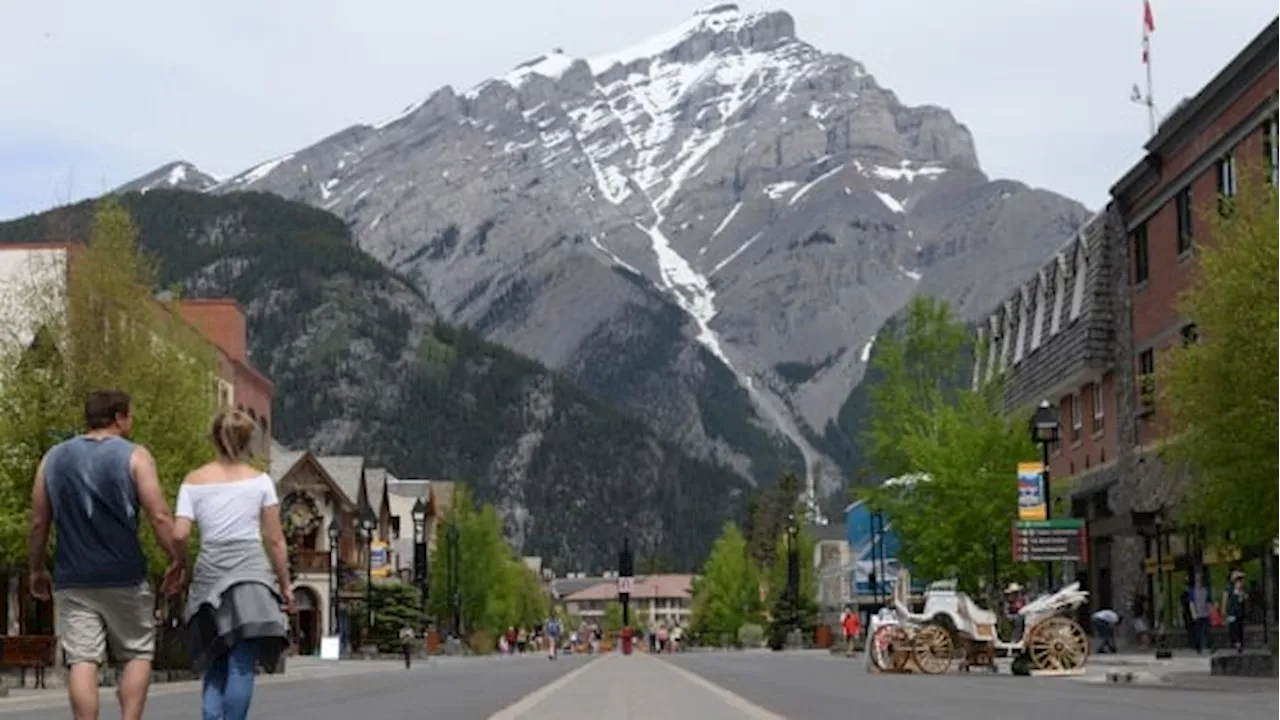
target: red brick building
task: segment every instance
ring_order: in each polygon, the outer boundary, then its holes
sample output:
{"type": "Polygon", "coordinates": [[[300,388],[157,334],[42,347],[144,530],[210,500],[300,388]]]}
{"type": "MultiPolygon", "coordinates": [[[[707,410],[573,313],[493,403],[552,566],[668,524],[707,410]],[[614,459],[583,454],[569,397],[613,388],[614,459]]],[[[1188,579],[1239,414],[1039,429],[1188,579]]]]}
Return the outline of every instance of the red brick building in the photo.
{"type": "Polygon", "coordinates": [[[237,302],[231,298],[182,300],[180,304],[180,312],[185,320],[200,331],[219,351],[220,377],[222,381],[219,392],[224,406],[233,405],[246,411],[258,421],[261,432],[259,450],[265,457],[270,451],[273,386],[269,379],[250,364],[248,357],[246,316],[237,302]]]}
{"type": "MultiPolygon", "coordinates": [[[[1154,405],[1156,374],[1161,354],[1178,343],[1196,341],[1195,323],[1179,314],[1175,302],[1191,281],[1197,246],[1210,242],[1209,223],[1221,197],[1234,196],[1248,172],[1276,183],[1277,159],[1277,22],[1273,21],[1197,94],[1174,108],[1145,147],[1146,156],[1111,189],[1112,201],[989,318],[979,332],[975,383],[1004,375],[1007,407],[1027,413],[1042,399],[1057,405],[1062,433],[1050,459],[1055,517],[1069,515],[1089,520],[1090,562],[1076,576],[1091,593],[1091,605],[1132,612],[1135,597],[1146,598],[1145,614],[1153,621],[1161,606],[1176,602],[1183,579],[1172,574],[1227,561],[1206,551],[1200,529],[1177,526],[1176,503],[1187,476],[1177,468],[1165,467],[1158,455],[1162,426],[1154,405]],[[1159,552],[1151,519],[1161,517],[1159,552]]],[[[1171,605],[1171,622],[1178,624],[1182,617],[1171,605]]]]}
{"type": "Polygon", "coordinates": [[[1195,341],[1195,325],[1176,311],[1176,299],[1190,284],[1197,243],[1209,241],[1209,216],[1217,211],[1219,196],[1233,196],[1246,175],[1275,177],[1277,162],[1276,98],[1278,85],[1276,26],[1274,22],[1196,96],[1183,102],[1162,124],[1157,135],[1145,146],[1149,154],[1111,189],[1117,210],[1124,219],[1131,259],[1129,291],[1134,360],[1140,395],[1139,446],[1148,447],[1159,438],[1159,424],[1153,416],[1154,371],[1162,351],[1178,343],[1195,341]]]}

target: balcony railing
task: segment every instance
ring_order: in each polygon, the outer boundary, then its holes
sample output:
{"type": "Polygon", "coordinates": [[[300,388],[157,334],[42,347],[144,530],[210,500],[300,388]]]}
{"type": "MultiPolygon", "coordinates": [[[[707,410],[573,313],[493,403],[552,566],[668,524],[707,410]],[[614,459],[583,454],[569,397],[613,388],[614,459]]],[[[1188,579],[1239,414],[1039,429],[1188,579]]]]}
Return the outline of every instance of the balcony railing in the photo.
{"type": "Polygon", "coordinates": [[[330,552],[323,550],[296,550],[294,553],[296,561],[296,567],[298,572],[319,572],[328,573],[330,570],[330,552]]]}

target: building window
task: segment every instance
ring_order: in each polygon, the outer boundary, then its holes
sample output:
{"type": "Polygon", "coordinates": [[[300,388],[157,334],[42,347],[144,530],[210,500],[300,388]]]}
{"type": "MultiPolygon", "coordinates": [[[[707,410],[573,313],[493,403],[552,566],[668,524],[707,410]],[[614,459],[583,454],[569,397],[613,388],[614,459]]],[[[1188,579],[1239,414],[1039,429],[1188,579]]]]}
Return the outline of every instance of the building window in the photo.
{"type": "Polygon", "coordinates": [[[1070,316],[1072,320],[1078,319],[1082,311],[1087,271],[1087,262],[1082,248],[1077,248],[1076,253],[1075,271],[1073,281],[1071,312],[1070,316]]]}
{"type": "Polygon", "coordinates": [[[1138,385],[1141,404],[1145,410],[1154,410],[1155,398],[1155,372],[1154,349],[1146,349],[1139,354],[1139,381],[1138,385]]]}
{"type": "Polygon", "coordinates": [[[1190,323],[1181,328],[1181,335],[1184,348],[1185,347],[1198,342],[1198,332],[1196,324],[1190,323]]]}
{"type": "Polygon", "coordinates": [[[1083,424],[1082,419],[1081,397],[1080,393],[1074,393],[1071,397],[1070,408],[1072,433],[1071,438],[1073,444],[1080,442],[1081,438],[1083,424]]]}
{"type": "Polygon", "coordinates": [[[1092,431],[1095,435],[1101,433],[1105,427],[1105,400],[1103,392],[1103,386],[1101,382],[1097,382],[1092,385],[1092,431]]]}
{"type": "Polygon", "coordinates": [[[1229,212],[1230,206],[1230,200],[1237,194],[1237,181],[1236,166],[1233,154],[1227,153],[1218,162],[1218,207],[1220,215],[1229,212]]]}
{"type": "Polygon", "coordinates": [[[1268,164],[1268,180],[1273,187],[1280,186],[1280,116],[1274,116],[1267,121],[1264,133],[1264,144],[1266,157],[1268,164]]]}
{"type": "Polygon", "coordinates": [[[1177,227],[1177,248],[1179,256],[1189,252],[1192,246],[1193,232],[1193,219],[1191,189],[1188,187],[1181,190],[1176,197],[1177,227]]]}
{"type": "Polygon", "coordinates": [[[1149,280],[1149,252],[1147,228],[1145,223],[1136,228],[1133,235],[1133,284],[1137,285],[1145,283],[1149,280]]]}

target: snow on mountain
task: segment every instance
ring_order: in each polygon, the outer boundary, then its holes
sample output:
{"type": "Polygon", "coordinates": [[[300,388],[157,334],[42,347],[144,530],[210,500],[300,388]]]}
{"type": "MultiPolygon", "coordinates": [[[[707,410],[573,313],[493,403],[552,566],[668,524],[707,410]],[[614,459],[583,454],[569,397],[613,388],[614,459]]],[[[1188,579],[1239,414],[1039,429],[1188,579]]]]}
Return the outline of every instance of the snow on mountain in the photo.
{"type": "Polygon", "coordinates": [[[732,464],[752,479],[765,480],[781,466],[801,462],[819,491],[832,492],[850,470],[835,467],[824,431],[865,370],[870,339],[917,292],[947,297],[964,317],[979,317],[1017,285],[1021,272],[1086,220],[1085,208],[1062,197],[983,175],[970,132],[944,108],[904,105],[856,60],[823,51],[797,38],[793,17],[782,11],[747,13],[723,3],[704,10],[666,32],[618,53],[579,59],[556,49],[459,94],[447,86],[380,123],[347,128],[309,147],[258,165],[213,187],[212,191],[262,190],[311,203],[344,217],[369,253],[420,284],[444,315],[561,370],[591,391],[643,417],[683,446],[732,464]],[[675,310],[684,327],[671,329],[675,310]]]}
{"type": "Polygon", "coordinates": [[[208,190],[218,183],[213,176],[203,172],[191,163],[184,161],[177,161],[165,165],[118,188],[113,192],[120,193],[133,191],[146,192],[155,188],[200,191],[208,190]]]}

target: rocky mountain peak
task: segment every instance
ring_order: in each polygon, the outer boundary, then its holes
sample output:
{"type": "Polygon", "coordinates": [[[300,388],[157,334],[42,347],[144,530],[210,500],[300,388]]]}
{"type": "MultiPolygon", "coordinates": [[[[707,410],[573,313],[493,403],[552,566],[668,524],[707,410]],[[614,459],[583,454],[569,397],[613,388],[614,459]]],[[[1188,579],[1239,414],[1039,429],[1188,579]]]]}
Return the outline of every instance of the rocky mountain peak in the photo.
{"type": "Polygon", "coordinates": [[[190,162],[180,160],[168,163],[136,179],[117,188],[114,192],[119,193],[134,191],[146,192],[158,188],[165,189],[188,190],[202,192],[216,185],[218,181],[211,175],[202,171],[190,162]]]}
{"type": "Polygon", "coordinates": [[[589,59],[554,49],[463,92],[445,86],[383,123],[355,126],[288,155],[258,164],[210,191],[259,190],[315,205],[342,217],[364,251],[416,283],[444,317],[560,370],[595,394],[649,420],[665,436],[698,455],[729,463],[751,479],[773,479],[781,466],[806,472],[830,493],[842,475],[825,458],[837,441],[826,430],[863,375],[874,334],[918,292],[946,297],[966,316],[979,316],[1021,279],[1016,276],[1088,215],[1083,208],[1062,197],[992,183],[980,169],[971,132],[943,107],[905,105],[852,58],[804,43],[786,11],[748,13],[722,3],[626,50],[589,59]]]}

